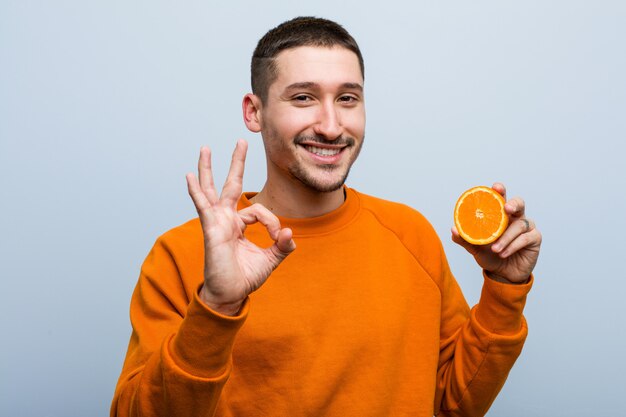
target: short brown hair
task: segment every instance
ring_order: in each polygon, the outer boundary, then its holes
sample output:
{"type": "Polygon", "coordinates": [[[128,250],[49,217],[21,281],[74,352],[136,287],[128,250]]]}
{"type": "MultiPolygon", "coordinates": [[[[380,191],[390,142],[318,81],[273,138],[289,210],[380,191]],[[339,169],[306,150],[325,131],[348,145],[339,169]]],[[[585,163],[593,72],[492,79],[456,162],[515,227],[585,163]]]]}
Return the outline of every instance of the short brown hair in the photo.
{"type": "Polygon", "coordinates": [[[364,78],[364,65],[363,58],[357,43],[351,35],[340,25],[335,22],[325,19],[313,17],[297,17],[283,23],[267,32],[259,41],[253,53],[251,65],[251,78],[252,90],[255,95],[259,96],[262,102],[266,101],[270,85],[276,80],[278,74],[275,59],[278,54],[284,50],[304,46],[332,47],[337,46],[343,47],[355,53],[358,57],[361,73],[364,78]]]}

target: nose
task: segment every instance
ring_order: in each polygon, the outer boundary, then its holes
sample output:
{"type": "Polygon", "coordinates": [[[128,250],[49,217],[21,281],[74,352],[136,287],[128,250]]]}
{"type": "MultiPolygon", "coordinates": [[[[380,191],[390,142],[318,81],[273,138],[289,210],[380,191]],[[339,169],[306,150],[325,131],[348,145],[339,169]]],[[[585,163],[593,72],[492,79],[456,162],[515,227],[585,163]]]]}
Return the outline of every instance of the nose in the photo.
{"type": "Polygon", "coordinates": [[[317,122],[314,127],[314,132],[318,135],[325,137],[328,141],[334,141],[343,135],[343,127],[341,123],[339,111],[338,112],[334,102],[325,102],[320,107],[317,122]]]}

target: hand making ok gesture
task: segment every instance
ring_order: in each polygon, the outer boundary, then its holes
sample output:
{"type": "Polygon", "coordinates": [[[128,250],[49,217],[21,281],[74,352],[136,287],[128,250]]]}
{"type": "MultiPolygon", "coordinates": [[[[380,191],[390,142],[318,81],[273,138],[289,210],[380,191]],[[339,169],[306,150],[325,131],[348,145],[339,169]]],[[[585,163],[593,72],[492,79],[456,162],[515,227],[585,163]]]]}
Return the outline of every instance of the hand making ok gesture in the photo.
{"type": "Polygon", "coordinates": [[[248,295],[260,287],[285,257],[295,249],[290,228],[282,228],[277,217],[261,204],[255,204],[238,212],[237,203],[242,192],[242,184],[247,146],[247,142],[239,140],[234,151],[228,175],[221,193],[218,197],[213,180],[210,150],[205,147],[201,148],[198,166],[198,179],[191,172],[186,176],[189,193],[197,210],[203,231],[205,255],[204,284],[200,291],[200,298],[212,309],[225,315],[235,315],[248,295]],[[246,226],[258,222],[263,223],[274,243],[270,248],[260,248],[245,238],[244,233],[246,226]]]}

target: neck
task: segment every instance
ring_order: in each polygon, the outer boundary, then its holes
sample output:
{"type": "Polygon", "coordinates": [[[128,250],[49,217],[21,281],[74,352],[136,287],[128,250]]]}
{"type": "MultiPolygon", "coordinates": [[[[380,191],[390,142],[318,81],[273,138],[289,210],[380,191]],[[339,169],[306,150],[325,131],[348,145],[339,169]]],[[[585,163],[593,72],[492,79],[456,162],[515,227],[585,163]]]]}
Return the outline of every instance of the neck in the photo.
{"type": "Polygon", "coordinates": [[[322,216],[340,207],[343,203],[345,199],[343,187],[331,192],[321,192],[313,190],[299,183],[288,186],[273,186],[268,180],[262,190],[251,199],[251,202],[261,204],[278,216],[293,218],[305,218],[322,216]]]}

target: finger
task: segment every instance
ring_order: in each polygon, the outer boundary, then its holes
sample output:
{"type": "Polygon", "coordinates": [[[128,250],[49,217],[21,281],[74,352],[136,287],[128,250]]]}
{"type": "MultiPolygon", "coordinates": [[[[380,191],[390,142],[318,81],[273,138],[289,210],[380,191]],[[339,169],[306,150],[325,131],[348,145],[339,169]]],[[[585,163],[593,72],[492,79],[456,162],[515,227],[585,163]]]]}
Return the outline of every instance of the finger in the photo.
{"type": "Polygon", "coordinates": [[[293,231],[289,228],[285,228],[280,230],[275,243],[270,249],[279,262],[283,260],[288,255],[295,250],[296,246],[295,242],[293,240],[293,231]]]}
{"type": "Polygon", "coordinates": [[[539,245],[541,241],[541,235],[535,228],[529,232],[520,235],[515,239],[499,254],[501,258],[506,258],[525,248],[539,245]]]}
{"type": "Polygon", "coordinates": [[[510,216],[515,218],[524,216],[525,212],[525,203],[523,199],[519,197],[515,197],[506,202],[504,208],[506,213],[510,216]]]}
{"type": "Polygon", "coordinates": [[[212,171],[211,156],[211,150],[207,147],[202,147],[200,151],[200,155],[198,163],[198,174],[200,187],[206,196],[210,205],[217,203],[218,199],[217,193],[215,189],[212,171]]]}
{"type": "Polygon", "coordinates": [[[506,199],[506,188],[503,184],[499,182],[495,182],[492,186],[493,189],[495,190],[504,197],[505,201],[506,199]]]}
{"type": "Polygon", "coordinates": [[[239,140],[234,150],[228,175],[221,194],[220,199],[225,201],[228,204],[235,207],[242,191],[243,176],[247,149],[247,142],[243,140],[239,140]]]}
{"type": "Polygon", "coordinates": [[[508,227],[503,234],[492,246],[492,251],[498,253],[503,253],[506,249],[508,252],[508,246],[520,236],[528,233],[535,228],[534,223],[532,220],[524,218],[513,221],[508,227]]]}
{"type": "Polygon", "coordinates": [[[451,237],[453,242],[457,243],[458,244],[467,250],[470,254],[474,255],[477,251],[478,250],[475,245],[473,245],[463,239],[458,232],[458,230],[453,226],[451,230],[452,235],[451,237]]]}
{"type": "Polygon", "coordinates": [[[209,216],[208,210],[205,210],[210,207],[209,203],[206,196],[201,189],[200,185],[198,180],[193,173],[188,173],[186,176],[187,184],[188,188],[188,192],[192,200],[201,219],[202,219],[203,215],[209,216]]]}
{"type": "Polygon", "coordinates": [[[246,225],[248,225],[259,222],[265,226],[270,236],[274,241],[278,240],[279,232],[281,228],[279,219],[269,210],[261,204],[256,203],[251,206],[241,210],[238,213],[240,217],[246,225]]]}

